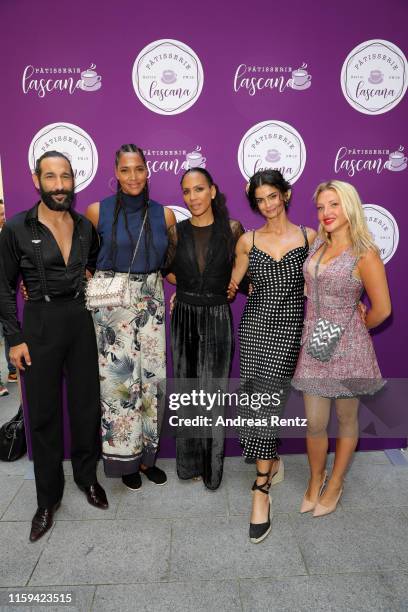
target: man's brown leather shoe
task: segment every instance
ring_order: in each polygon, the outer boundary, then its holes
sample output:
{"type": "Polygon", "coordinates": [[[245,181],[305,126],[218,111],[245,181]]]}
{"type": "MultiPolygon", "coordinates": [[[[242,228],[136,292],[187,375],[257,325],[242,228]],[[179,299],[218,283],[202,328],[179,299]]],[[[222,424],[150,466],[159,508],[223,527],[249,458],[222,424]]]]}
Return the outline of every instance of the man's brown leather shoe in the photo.
{"type": "Polygon", "coordinates": [[[32,520],[32,525],[29,538],[31,542],[34,542],[41,538],[53,525],[53,517],[55,512],[60,506],[61,502],[57,502],[55,505],[49,508],[38,508],[32,520]]]}
{"type": "Polygon", "coordinates": [[[89,504],[101,509],[108,509],[108,502],[105,491],[97,481],[93,484],[88,486],[79,486],[80,489],[85,492],[89,504]]]}

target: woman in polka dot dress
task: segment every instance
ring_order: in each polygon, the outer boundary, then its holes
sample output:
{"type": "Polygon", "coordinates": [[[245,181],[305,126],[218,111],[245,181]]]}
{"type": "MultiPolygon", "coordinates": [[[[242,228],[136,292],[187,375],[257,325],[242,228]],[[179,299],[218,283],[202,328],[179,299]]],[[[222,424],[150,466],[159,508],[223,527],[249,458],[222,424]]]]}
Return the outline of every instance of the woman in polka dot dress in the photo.
{"type": "MultiPolygon", "coordinates": [[[[267,418],[269,423],[271,414],[280,414],[284,405],[299,354],[303,320],[304,294],[304,283],[302,267],[316,234],[312,229],[297,226],[290,222],[287,216],[287,210],[291,194],[291,187],[278,170],[259,171],[251,178],[247,194],[250,207],[264,217],[266,223],[258,230],[245,233],[238,241],[236,249],[236,262],[232,276],[231,287],[233,291],[248,271],[253,289],[245,307],[239,328],[240,344],[240,375],[246,393],[280,393],[280,404],[275,408],[272,403],[255,412],[250,408],[241,410],[241,422],[245,418],[267,418]]],[[[283,479],[283,463],[278,454],[276,430],[269,427],[242,427],[239,434],[244,456],[256,459],[257,478],[252,488],[253,498],[250,528],[250,540],[255,543],[262,541],[270,531],[270,508],[269,487],[283,479]]]]}

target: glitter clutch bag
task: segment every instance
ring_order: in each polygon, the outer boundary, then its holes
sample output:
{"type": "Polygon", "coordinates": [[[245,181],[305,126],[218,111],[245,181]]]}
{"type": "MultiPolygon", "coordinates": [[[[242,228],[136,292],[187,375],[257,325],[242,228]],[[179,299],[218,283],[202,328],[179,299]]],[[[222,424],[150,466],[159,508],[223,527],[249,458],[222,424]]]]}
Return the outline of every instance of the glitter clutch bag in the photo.
{"type": "Polygon", "coordinates": [[[116,307],[121,306],[125,307],[130,306],[130,295],[128,277],[122,276],[103,277],[95,276],[88,281],[86,291],[86,305],[88,310],[94,310],[103,307],[116,307]]]}

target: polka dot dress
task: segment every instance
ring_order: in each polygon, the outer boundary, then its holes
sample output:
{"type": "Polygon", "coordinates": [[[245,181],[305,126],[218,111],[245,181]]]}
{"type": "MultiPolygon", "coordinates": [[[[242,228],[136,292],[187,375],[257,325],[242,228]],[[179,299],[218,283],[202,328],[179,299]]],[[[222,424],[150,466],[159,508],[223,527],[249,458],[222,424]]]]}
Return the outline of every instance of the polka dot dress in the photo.
{"type": "MultiPolygon", "coordinates": [[[[241,406],[239,413],[242,419],[266,419],[269,425],[271,414],[281,414],[289,392],[290,380],[294,373],[299,353],[304,311],[304,280],[302,268],[309,249],[305,227],[301,226],[305,241],[304,245],[290,250],[279,262],[255,246],[255,233],[252,247],[249,254],[249,273],[253,287],[252,293],[249,297],[242,316],[239,328],[240,348],[240,375],[245,393],[279,393],[281,398],[279,406],[268,405],[255,409],[241,406]]],[[[277,446],[279,442],[276,428],[244,424],[240,429],[240,441],[243,447],[243,455],[249,458],[273,459],[278,457],[277,446]]]]}

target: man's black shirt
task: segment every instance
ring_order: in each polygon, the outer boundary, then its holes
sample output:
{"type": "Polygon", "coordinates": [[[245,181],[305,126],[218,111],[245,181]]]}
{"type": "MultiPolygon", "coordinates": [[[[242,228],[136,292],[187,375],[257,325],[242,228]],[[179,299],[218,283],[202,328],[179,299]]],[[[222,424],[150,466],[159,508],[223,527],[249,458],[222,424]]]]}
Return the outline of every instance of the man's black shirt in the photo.
{"type": "Polygon", "coordinates": [[[4,326],[5,333],[11,347],[25,341],[17,318],[16,299],[16,288],[18,277],[22,275],[30,300],[44,300],[38,268],[34,254],[33,237],[30,220],[35,219],[38,237],[41,241],[41,252],[45,270],[48,293],[51,299],[74,297],[78,290],[83,291],[84,284],[81,280],[82,266],[80,235],[86,250],[84,254],[87,258],[87,268],[94,272],[99,246],[98,235],[89,220],[72,210],[70,212],[74,222],[71,252],[66,266],[59,247],[51,231],[38,220],[38,203],[31,210],[17,214],[4,225],[0,235],[0,319],[4,326]]]}

